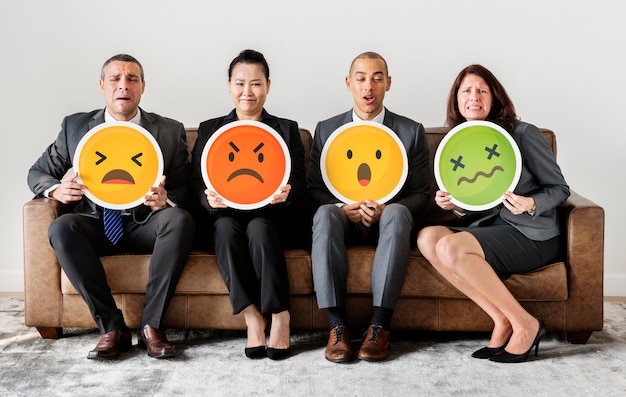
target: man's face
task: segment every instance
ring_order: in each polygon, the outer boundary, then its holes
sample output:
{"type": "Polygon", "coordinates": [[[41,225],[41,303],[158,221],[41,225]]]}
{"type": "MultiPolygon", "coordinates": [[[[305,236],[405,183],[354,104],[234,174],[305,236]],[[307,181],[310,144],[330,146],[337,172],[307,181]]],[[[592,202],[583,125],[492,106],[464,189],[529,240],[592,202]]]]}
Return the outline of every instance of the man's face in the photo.
{"type": "Polygon", "coordinates": [[[350,75],[346,77],[346,86],[352,92],[354,100],[354,110],[359,117],[364,120],[371,120],[381,112],[383,108],[383,101],[386,91],[390,90],[391,78],[387,74],[384,62],[380,59],[361,58],[355,61],[350,71],[350,75]]]}
{"type": "Polygon", "coordinates": [[[100,80],[100,86],[105,98],[108,111],[117,121],[129,121],[137,114],[139,103],[145,87],[145,81],[142,80],[140,66],[132,62],[113,61],[106,66],[104,70],[104,78],[100,80]]]}

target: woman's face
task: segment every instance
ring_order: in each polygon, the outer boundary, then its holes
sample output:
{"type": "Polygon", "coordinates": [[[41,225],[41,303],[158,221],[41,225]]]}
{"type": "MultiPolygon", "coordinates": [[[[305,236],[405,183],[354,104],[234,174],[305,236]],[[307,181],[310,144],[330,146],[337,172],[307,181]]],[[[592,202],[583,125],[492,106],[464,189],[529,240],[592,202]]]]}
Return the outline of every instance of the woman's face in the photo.
{"type": "Polygon", "coordinates": [[[463,79],[457,93],[457,100],[460,113],[467,120],[486,120],[492,106],[492,94],[489,87],[482,77],[474,74],[468,74],[463,79]]]}
{"type": "Polygon", "coordinates": [[[237,63],[232,70],[232,74],[229,80],[229,90],[235,106],[238,119],[243,120],[260,120],[263,107],[270,88],[270,82],[265,76],[263,66],[258,64],[237,63]]]}

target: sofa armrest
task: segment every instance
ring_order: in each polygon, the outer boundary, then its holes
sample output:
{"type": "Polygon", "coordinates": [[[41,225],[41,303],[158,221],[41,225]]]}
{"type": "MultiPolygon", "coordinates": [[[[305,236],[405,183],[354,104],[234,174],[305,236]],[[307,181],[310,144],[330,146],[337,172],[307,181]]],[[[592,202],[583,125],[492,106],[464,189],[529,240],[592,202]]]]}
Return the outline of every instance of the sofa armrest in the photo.
{"type": "Polygon", "coordinates": [[[578,329],[583,330],[601,330],[603,325],[604,225],[604,209],[588,199],[572,191],[570,197],[559,209],[566,241],[566,262],[568,278],[568,298],[565,322],[566,329],[573,331],[578,329]]]}
{"type": "Polygon", "coordinates": [[[27,326],[62,327],[61,314],[61,270],[55,254],[49,242],[48,231],[51,222],[61,214],[66,206],[55,200],[43,198],[29,200],[23,207],[23,228],[25,315],[25,322],[27,326]]]}

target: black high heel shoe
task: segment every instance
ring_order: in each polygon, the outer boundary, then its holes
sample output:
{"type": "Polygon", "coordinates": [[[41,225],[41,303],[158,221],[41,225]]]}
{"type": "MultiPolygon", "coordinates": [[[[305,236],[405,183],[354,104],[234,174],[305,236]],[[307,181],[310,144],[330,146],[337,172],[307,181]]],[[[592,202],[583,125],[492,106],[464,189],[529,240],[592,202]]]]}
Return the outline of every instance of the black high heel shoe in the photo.
{"type": "Polygon", "coordinates": [[[506,344],[502,345],[503,346],[493,348],[489,347],[484,347],[472,353],[472,357],[474,358],[481,359],[488,359],[503,350],[506,346],[506,344]]]}
{"type": "Polygon", "coordinates": [[[258,346],[254,347],[247,347],[243,350],[247,358],[252,359],[256,359],[263,358],[267,356],[266,347],[264,346],[258,346]]]}
{"type": "Polygon", "coordinates": [[[290,355],[291,351],[290,347],[284,349],[267,347],[267,357],[273,360],[281,360],[286,358],[290,355]]]}
{"type": "Polygon", "coordinates": [[[538,347],[541,340],[546,334],[546,330],[545,325],[542,319],[538,319],[539,323],[539,328],[536,336],[529,350],[524,353],[520,354],[514,354],[510,353],[503,349],[503,350],[490,357],[489,360],[491,361],[503,363],[519,363],[527,361],[529,355],[533,348],[535,348],[535,356],[539,355],[538,354],[538,347]]]}
{"type": "Polygon", "coordinates": [[[472,353],[472,357],[474,358],[481,359],[488,359],[503,350],[504,350],[509,341],[511,336],[509,336],[506,341],[502,346],[493,348],[491,347],[484,347],[472,353]]]}

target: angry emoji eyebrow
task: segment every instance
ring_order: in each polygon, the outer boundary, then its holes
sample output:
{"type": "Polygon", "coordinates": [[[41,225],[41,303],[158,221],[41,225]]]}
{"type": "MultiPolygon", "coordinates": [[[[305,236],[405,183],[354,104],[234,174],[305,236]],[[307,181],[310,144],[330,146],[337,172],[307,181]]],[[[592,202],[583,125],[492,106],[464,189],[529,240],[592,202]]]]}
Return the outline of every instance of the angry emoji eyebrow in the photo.
{"type": "Polygon", "coordinates": [[[264,145],[264,144],[262,141],[254,150],[253,148],[254,153],[258,152],[264,145]]]}
{"type": "Polygon", "coordinates": [[[231,141],[230,143],[229,141],[229,145],[237,152],[239,152],[240,149],[231,141]]]}

